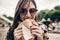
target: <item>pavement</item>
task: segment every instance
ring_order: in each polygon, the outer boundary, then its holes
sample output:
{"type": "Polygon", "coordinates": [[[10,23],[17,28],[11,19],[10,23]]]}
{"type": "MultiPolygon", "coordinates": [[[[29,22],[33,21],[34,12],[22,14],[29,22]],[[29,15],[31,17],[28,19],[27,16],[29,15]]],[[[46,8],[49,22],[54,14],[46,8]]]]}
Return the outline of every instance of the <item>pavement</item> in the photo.
{"type": "Polygon", "coordinates": [[[49,37],[49,40],[60,40],[60,34],[56,33],[48,33],[49,37]]]}
{"type": "Polygon", "coordinates": [[[9,27],[5,27],[7,28],[0,28],[0,40],[5,40],[6,38],[6,37],[9,27]]]}
{"type": "MultiPolygon", "coordinates": [[[[6,38],[7,32],[9,28],[10,27],[5,27],[7,28],[0,28],[0,40],[5,40],[6,38]]],[[[49,40],[60,40],[60,34],[56,33],[48,33],[49,37],[49,40]]]]}

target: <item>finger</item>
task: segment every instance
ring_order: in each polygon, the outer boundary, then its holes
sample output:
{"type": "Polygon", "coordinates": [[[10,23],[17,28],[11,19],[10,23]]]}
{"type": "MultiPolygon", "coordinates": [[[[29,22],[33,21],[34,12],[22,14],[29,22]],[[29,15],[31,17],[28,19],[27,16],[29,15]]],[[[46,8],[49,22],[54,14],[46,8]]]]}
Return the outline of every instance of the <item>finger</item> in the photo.
{"type": "Polygon", "coordinates": [[[41,34],[40,31],[41,30],[32,30],[32,32],[37,32],[35,33],[41,34]]]}
{"type": "Polygon", "coordinates": [[[13,31],[15,32],[18,31],[22,31],[22,28],[17,28],[13,31]]]}
{"type": "Polygon", "coordinates": [[[36,30],[38,32],[44,33],[44,32],[41,27],[32,27],[31,30],[36,30]]]}
{"type": "Polygon", "coordinates": [[[20,23],[16,29],[17,30],[22,29],[23,24],[21,22],[21,25],[20,23]]]}
{"type": "Polygon", "coordinates": [[[16,36],[20,36],[24,34],[21,33],[15,33],[16,36]]]}
{"type": "Polygon", "coordinates": [[[22,30],[21,30],[18,30],[13,32],[18,33],[22,32],[22,30]]]}
{"type": "Polygon", "coordinates": [[[16,31],[19,30],[23,29],[21,28],[16,28],[16,31]]]}
{"type": "Polygon", "coordinates": [[[31,33],[36,36],[37,36],[37,39],[39,40],[43,40],[43,35],[35,32],[31,33]]]}
{"type": "Polygon", "coordinates": [[[16,33],[15,32],[14,37],[22,36],[24,34],[20,33],[16,33]]]}
{"type": "Polygon", "coordinates": [[[31,27],[31,30],[39,29],[39,27],[34,25],[31,27]]]}
{"type": "Polygon", "coordinates": [[[17,36],[17,38],[18,40],[23,36],[17,36]]]}
{"type": "Polygon", "coordinates": [[[32,24],[36,26],[38,25],[38,23],[34,21],[32,21],[32,24]]]}
{"type": "Polygon", "coordinates": [[[41,36],[43,34],[35,33],[37,32],[32,32],[33,35],[37,36],[41,36]]]}
{"type": "Polygon", "coordinates": [[[22,39],[22,35],[21,35],[14,37],[18,39],[16,40],[20,40],[21,37],[22,39]]]}

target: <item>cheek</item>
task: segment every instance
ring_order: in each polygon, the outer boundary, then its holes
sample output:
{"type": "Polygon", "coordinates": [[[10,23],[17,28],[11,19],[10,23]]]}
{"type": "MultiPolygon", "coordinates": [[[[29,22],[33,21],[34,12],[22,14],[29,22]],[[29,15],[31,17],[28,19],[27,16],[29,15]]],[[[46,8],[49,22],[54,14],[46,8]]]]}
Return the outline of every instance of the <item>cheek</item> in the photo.
{"type": "Polygon", "coordinates": [[[24,16],[22,15],[20,15],[21,20],[25,19],[24,18],[24,16]]]}
{"type": "Polygon", "coordinates": [[[31,16],[34,18],[35,18],[35,15],[31,16]]]}
{"type": "Polygon", "coordinates": [[[34,19],[36,15],[34,14],[32,14],[32,16],[34,19]]]}

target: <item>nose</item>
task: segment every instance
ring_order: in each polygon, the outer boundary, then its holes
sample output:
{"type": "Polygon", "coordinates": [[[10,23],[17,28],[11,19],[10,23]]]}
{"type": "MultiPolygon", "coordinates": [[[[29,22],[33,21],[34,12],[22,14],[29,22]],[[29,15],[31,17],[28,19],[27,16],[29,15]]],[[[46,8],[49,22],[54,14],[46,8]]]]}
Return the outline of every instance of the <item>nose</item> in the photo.
{"type": "Polygon", "coordinates": [[[31,18],[31,15],[29,11],[28,11],[26,15],[26,18],[31,18]]]}

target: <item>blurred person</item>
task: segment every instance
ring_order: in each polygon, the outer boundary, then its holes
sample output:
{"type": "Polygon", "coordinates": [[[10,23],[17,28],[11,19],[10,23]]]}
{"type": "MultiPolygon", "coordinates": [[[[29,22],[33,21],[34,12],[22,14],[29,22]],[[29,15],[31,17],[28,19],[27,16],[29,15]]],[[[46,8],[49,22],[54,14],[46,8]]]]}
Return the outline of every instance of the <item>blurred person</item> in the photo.
{"type": "MultiPolygon", "coordinates": [[[[14,19],[12,27],[10,28],[8,33],[7,34],[7,40],[24,40],[22,30],[22,26],[21,26],[23,23],[22,22],[27,19],[31,19],[35,21],[31,24],[35,25],[33,26],[38,26],[36,27],[31,27],[31,33],[36,36],[33,36],[33,39],[30,40],[43,40],[43,29],[42,31],[41,26],[40,28],[36,20],[35,19],[37,18],[35,18],[37,13],[37,9],[36,4],[34,0],[19,0],[19,1],[16,8],[14,19]],[[19,25],[19,21],[20,23],[20,27],[17,25],[19,25]]],[[[28,36],[29,36],[29,35],[28,34],[28,36]]],[[[26,36],[26,38],[27,38],[27,37],[26,36]]]]}
{"type": "Polygon", "coordinates": [[[11,23],[8,23],[8,27],[11,28],[11,23]]]}
{"type": "Polygon", "coordinates": [[[51,21],[42,20],[39,22],[38,23],[43,30],[44,31],[43,35],[43,39],[45,40],[49,40],[49,33],[48,35],[49,29],[49,24],[51,24],[51,21]]]}
{"type": "Polygon", "coordinates": [[[5,27],[5,24],[2,24],[2,27],[5,27]]]}
{"type": "Polygon", "coordinates": [[[43,40],[49,40],[48,30],[46,25],[43,23],[41,23],[40,26],[43,30],[44,31],[43,36],[43,40]]]}

